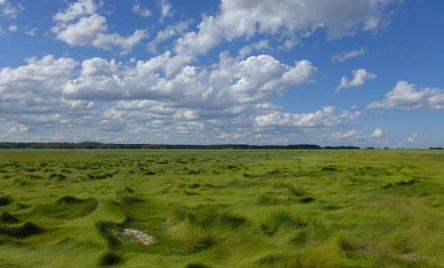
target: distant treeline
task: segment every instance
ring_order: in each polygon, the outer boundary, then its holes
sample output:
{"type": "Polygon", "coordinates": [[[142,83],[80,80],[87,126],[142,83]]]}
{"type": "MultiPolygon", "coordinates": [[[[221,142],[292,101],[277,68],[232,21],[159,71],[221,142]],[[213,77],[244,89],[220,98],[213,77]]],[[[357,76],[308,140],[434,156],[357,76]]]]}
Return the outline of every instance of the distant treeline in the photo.
{"type": "Polygon", "coordinates": [[[360,147],[346,146],[331,147],[333,146],[322,147],[317,145],[301,144],[281,146],[277,145],[255,145],[233,144],[209,145],[171,145],[157,144],[159,145],[151,144],[107,144],[96,142],[68,143],[39,143],[35,142],[27,143],[22,143],[4,142],[0,144],[0,149],[257,149],[265,150],[270,149],[355,149],[356,151],[360,147]]]}

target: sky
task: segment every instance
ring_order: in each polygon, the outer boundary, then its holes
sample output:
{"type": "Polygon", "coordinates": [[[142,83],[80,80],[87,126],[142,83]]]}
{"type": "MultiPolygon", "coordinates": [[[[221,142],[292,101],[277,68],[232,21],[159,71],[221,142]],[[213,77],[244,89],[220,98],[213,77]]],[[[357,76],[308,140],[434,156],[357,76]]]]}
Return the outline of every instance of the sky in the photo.
{"type": "Polygon", "coordinates": [[[190,144],[285,144],[351,145],[363,147],[417,148],[444,147],[444,15],[444,1],[432,0],[144,0],[0,0],[0,141],[23,142],[71,142],[94,141],[111,143],[190,144]]]}

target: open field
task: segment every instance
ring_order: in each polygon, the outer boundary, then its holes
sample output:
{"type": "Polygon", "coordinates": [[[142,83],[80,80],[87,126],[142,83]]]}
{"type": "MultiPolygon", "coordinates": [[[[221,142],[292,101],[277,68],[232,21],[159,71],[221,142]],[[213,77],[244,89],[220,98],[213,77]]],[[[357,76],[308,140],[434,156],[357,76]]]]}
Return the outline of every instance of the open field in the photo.
{"type": "Polygon", "coordinates": [[[0,267],[107,267],[220,267],[287,267],[291,268],[364,267],[444,267],[444,151],[235,151],[159,151],[137,150],[128,151],[110,150],[75,151],[49,150],[9,150],[0,152],[0,267]]]}

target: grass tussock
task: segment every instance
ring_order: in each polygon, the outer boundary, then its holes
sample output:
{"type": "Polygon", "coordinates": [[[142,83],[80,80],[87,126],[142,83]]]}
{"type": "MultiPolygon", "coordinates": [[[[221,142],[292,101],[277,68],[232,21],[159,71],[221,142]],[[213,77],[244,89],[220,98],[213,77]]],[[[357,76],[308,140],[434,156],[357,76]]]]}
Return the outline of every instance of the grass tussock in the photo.
{"type": "Polygon", "coordinates": [[[282,212],[271,216],[269,219],[260,225],[263,232],[264,233],[268,235],[273,235],[276,233],[281,230],[288,229],[298,229],[303,228],[307,226],[306,222],[300,219],[294,217],[288,213],[284,212],[282,212]]]}
{"type": "Polygon", "coordinates": [[[21,239],[21,238],[25,238],[30,236],[39,234],[43,232],[43,229],[36,225],[30,222],[27,222],[22,224],[16,225],[8,225],[0,226],[0,235],[2,234],[6,235],[10,237],[21,239]]]}
{"type": "Polygon", "coordinates": [[[109,252],[105,254],[100,258],[100,265],[103,267],[109,267],[118,265],[123,262],[122,258],[118,255],[114,253],[110,252],[109,252]]]}
{"type": "Polygon", "coordinates": [[[0,215],[0,223],[12,224],[19,223],[20,221],[20,220],[11,214],[6,211],[2,211],[0,215]]]}
{"type": "Polygon", "coordinates": [[[190,224],[204,229],[219,228],[236,229],[238,228],[247,222],[246,218],[242,216],[236,215],[226,211],[220,212],[212,208],[191,209],[187,207],[183,206],[179,206],[173,210],[174,218],[179,221],[183,221],[185,220],[190,224]]]}
{"type": "Polygon", "coordinates": [[[53,203],[39,206],[35,209],[33,213],[35,214],[53,218],[62,219],[71,219],[80,218],[84,217],[88,215],[96,209],[98,205],[98,201],[92,198],[86,199],[80,199],[70,196],[64,196],[53,203]]]}
{"type": "Polygon", "coordinates": [[[10,196],[0,196],[0,206],[7,206],[11,204],[12,204],[13,200],[10,196]]]}

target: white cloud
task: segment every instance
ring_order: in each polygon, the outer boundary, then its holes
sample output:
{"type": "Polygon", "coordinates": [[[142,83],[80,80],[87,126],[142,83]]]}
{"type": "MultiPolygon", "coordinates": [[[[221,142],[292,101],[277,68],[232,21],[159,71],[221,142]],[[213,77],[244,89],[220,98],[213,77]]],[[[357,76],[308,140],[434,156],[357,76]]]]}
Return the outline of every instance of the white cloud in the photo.
{"type": "Polygon", "coordinates": [[[374,102],[367,106],[370,109],[402,109],[406,110],[421,109],[444,109],[444,90],[439,89],[435,88],[428,88],[428,87],[417,89],[417,86],[409,83],[405,81],[399,81],[393,90],[388,92],[383,100],[379,102],[374,102]]]}
{"type": "Polygon", "coordinates": [[[54,19],[55,21],[64,22],[66,23],[76,19],[83,16],[95,14],[97,10],[97,6],[94,0],[80,0],[79,2],[73,3],[64,11],[61,11],[54,15],[54,19]]]}
{"type": "Polygon", "coordinates": [[[300,114],[296,114],[276,112],[267,115],[257,116],[255,120],[258,127],[273,127],[296,128],[322,128],[338,126],[355,119],[360,116],[360,112],[352,113],[348,111],[344,111],[340,114],[335,114],[335,108],[331,106],[322,109],[314,113],[300,114]]]}
{"type": "Polygon", "coordinates": [[[16,5],[10,3],[6,0],[1,0],[0,3],[0,16],[1,16],[13,19],[17,18],[19,14],[23,11],[24,11],[24,7],[20,4],[16,5]]]}
{"type": "Polygon", "coordinates": [[[251,133],[254,129],[256,116],[270,114],[282,108],[267,102],[270,98],[294,89],[299,85],[311,81],[316,74],[316,68],[306,61],[300,61],[292,65],[286,65],[267,55],[252,56],[244,60],[230,57],[227,53],[222,53],[218,64],[207,66],[186,66],[175,77],[167,77],[163,75],[161,58],[157,57],[147,61],[136,61],[135,65],[97,58],[82,61],[81,68],[77,69],[78,64],[75,60],[68,58],[57,59],[52,56],[47,56],[41,59],[31,58],[22,66],[14,68],[3,68],[0,72],[0,111],[3,123],[14,125],[25,125],[38,132],[47,129],[67,129],[90,132],[101,131],[112,132],[144,128],[166,133],[187,132],[217,133],[221,131],[251,133]]]}
{"type": "Polygon", "coordinates": [[[152,14],[151,10],[143,6],[138,3],[136,3],[133,7],[132,12],[142,17],[151,17],[152,15],[152,14]]]}
{"type": "Polygon", "coordinates": [[[34,28],[30,30],[25,32],[25,34],[33,37],[36,36],[36,31],[37,33],[38,28],[34,28]]]}
{"type": "Polygon", "coordinates": [[[414,134],[406,140],[409,142],[414,142],[415,140],[418,136],[418,134],[414,134]]]}
{"type": "Polygon", "coordinates": [[[0,92],[5,95],[10,94],[15,94],[18,96],[27,92],[33,92],[37,94],[44,92],[54,92],[61,91],[63,84],[70,79],[77,64],[76,60],[65,58],[55,59],[52,55],[47,55],[40,60],[33,58],[27,59],[27,65],[18,67],[14,69],[10,68],[3,68],[0,72],[0,92]]]}
{"type": "Polygon", "coordinates": [[[18,26],[16,25],[12,25],[8,27],[8,30],[11,32],[16,32],[18,30],[18,26]]]}
{"type": "Polygon", "coordinates": [[[360,133],[358,131],[354,130],[350,130],[349,132],[343,133],[339,132],[331,134],[330,137],[331,139],[335,140],[348,139],[360,135],[360,133]]]}
{"type": "Polygon", "coordinates": [[[376,128],[372,134],[371,134],[369,138],[372,138],[373,139],[382,137],[384,134],[383,130],[382,130],[378,128],[377,129],[376,128]]]}
{"type": "Polygon", "coordinates": [[[64,12],[60,12],[55,15],[54,20],[58,23],[50,30],[55,34],[57,39],[66,43],[72,46],[92,46],[101,49],[110,50],[116,47],[122,50],[121,54],[127,54],[131,52],[133,47],[139,44],[144,39],[148,37],[146,30],[137,30],[130,36],[124,37],[118,34],[114,33],[111,34],[107,33],[108,27],[106,18],[96,13],[101,4],[97,4],[92,0],[82,0],[78,2],[71,4],[64,12]]]}
{"type": "Polygon", "coordinates": [[[352,71],[353,75],[353,80],[349,81],[345,76],[343,76],[340,83],[336,89],[336,93],[340,92],[343,88],[358,87],[364,85],[366,80],[371,80],[376,79],[377,76],[375,74],[367,72],[365,69],[357,69],[359,70],[354,70],[352,71]]]}
{"type": "Polygon", "coordinates": [[[388,20],[388,14],[394,4],[402,2],[402,0],[363,0],[359,1],[341,0],[326,1],[322,0],[276,0],[272,2],[268,0],[222,0],[219,12],[213,16],[204,15],[197,31],[187,33],[175,43],[174,52],[178,55],[173,58],[177,70],[173,74],[183,66],[194,60],[197,56],[205,54],[224,40],[230,41],[234,39],[244,37],[249,38],[257,34],[267,34],[280,37],[276,40],[282,40],[287,48],[294,46],[299,40],[311,36],[317,29],[326,30],[329,39],[341,38],[355,34],[358,30],[363,29],[368,20],[374,18],[381,18],[381,20],[388,20]]]}
{"type": "Polygon", "coordinates": [[[10,128],[9,132],[12,133],[19,133],[28,132],[29,130],[29,128],[25,125],[18,125],[16,126],[15,126],[11,128],[10,128]]]}
{"type": "Polygon", "coordinates": [[[167,1],[169,0],[160,0],[159,3],[159,4],[161,8],[161,23],[165,18],[169,17],[172,17],[172,5],[167,1]]]}
{"type": "Polygon", "coordinates": [[[244,46],[239,52],[239,56],[242,58],[244,58],[253,52],[253,50],[256,51],[260,51],[271,50],[269,43],[270,40],[266,39],[253,44],[244,46]]]}
{"type": "Polygon", "coordinates": [[[359,57],[364,55],[367,53],[367,49],[363,47],[362,48],[358,50],[354,50],[337,54],[333,55],[331,58],[332,62],[343,62],[353,58],[359,57]]]}
{"type": "Polygon", "coordinates": [[[122,69],[113,61],[109,62],[99,58],[83,61],[80,77],[67,83],[64,92],[69,97],[83,99],[122,99],[126,98],[135,99],[155,99],[167,98],[188,106],[202,105],[205,101],[208,107],[214,104],[214,109],[228,103],[258,103],[268,98],[285,92],[301,84],[314,80],[317,70],[310,62],[306,61],[295,62],[295,66],[289,66],[281,63],[271,56],[263,55],[252,57],[242,61],[238,61],[221,54],[221,64],[210,69],[191,66],[184,67],[177,76],[163,79],[157,71],[163,66],[164,61],[157,57],[145,62],[139,61],[134,68],[128,67],[122,69]],[[105,74],[86,71],[90,69],[97,70],[107,70],[105,74]],[[100,67],[90,67],[100,65],[100,67]]]}
{"type": "Polygon", "coordinates": [[[158,45],[177,35],[182,35],[184,34],[186,30],[188,30],[189,26],[192,22],[192,20],[187,20],[189,21],[182,21],[173,25],[168,26],[167,28],[157,33],[156,38],[147,45],[147,49],[152,53],[158,54],[157,47],[158,45]]]}

